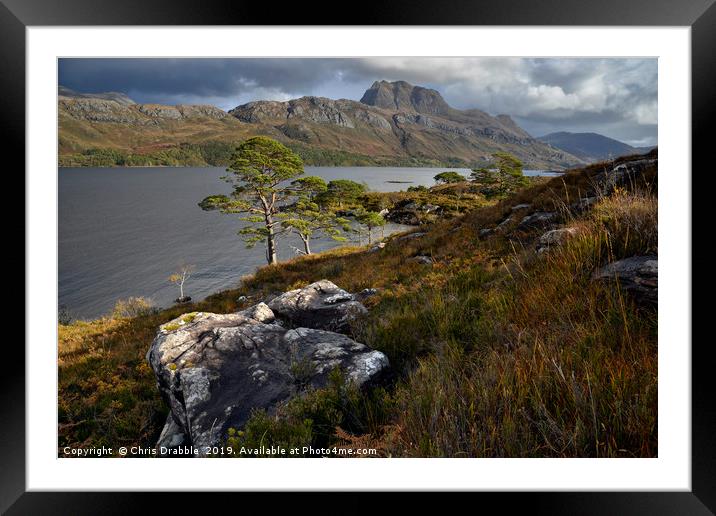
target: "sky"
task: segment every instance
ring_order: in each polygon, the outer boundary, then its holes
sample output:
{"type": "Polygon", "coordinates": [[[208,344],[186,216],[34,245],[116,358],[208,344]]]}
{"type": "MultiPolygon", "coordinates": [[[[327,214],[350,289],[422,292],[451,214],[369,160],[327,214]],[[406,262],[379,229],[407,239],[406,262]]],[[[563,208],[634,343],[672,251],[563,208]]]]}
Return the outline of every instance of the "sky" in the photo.
{"type": "Polygon", "coordinates": [[[479,108],[493,115],[507,114],[534,137],[558,131],[595,132],[636,146],[657,145],[657,58],[463,58],[380,58],[183,58],[59,59],[59,84],[83,93],[115,91],[125,93],[138,103],[183,104],[199,103],[215,105],[226,110],[254,100],[284,100],[309,95],[358,100],[375,80],[402,80],[439,91],[450,105],[459,109],[479,108]]]}

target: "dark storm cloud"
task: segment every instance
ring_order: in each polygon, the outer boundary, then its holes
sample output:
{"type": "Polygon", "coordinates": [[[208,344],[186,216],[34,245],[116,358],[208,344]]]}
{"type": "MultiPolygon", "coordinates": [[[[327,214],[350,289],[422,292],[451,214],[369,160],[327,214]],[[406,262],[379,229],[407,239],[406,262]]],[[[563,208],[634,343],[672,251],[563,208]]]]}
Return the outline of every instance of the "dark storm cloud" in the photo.
{"type": "Polygon", "coordinates": [[[84,92],[122,91],[139,102],[176,103],[210,103],[228,109],[245,102],[262,99],[283,100],[304,95],[359,99],[374,80],[402,80],[436,89],[456,108],[480,108],[493,114],[506,113],[512,115],[528,132],[537,135],[560,130],[597,132],[635,144],[656,144],[657,84],[657,59],[505,58],[411,58],[308,59],[298,58],[266,59],[61,59],[59,67],[59,84],[84,92]]]}
{"type": "Polygon", "coordinates": [[[311,89],[334,73],[333,64],[327,60],[280,59],[65,59],[61,60],[59,75],[60,83],[74,89],[88,92],[115,91],[132,91],[152,95],[191,95],[226,96],[235,95],[245,89],[254,86],[292,91],[311,89]]]}

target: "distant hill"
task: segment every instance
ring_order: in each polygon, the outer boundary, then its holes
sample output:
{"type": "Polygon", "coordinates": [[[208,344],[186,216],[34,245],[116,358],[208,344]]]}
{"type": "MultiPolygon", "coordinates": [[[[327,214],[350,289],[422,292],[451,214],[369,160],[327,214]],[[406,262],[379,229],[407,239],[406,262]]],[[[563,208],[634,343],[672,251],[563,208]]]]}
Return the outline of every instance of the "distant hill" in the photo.
{"type": "Polygon", "coordinates": [[[229,153],[236,143],[250,136],[265,135],[281,141],[299,153],[308,165],[387,165],[484,166],[489,164],[493,153],[501,151],[511,153],[522,160],[527,168],[559,169],[581,164],[584,160],[532,137],[507,115],[492,116],[478,109],[458,110],[450,107],[437,91],[403,82],[375,81],[359,101],[308,96],[283,102],[273,101],[256,101],[241,105],[227,112],[213,106],[136,104],[124,94],[82,94],[60,87],[59,106],[59,145],[61,166],[128,164],[177,165],[225,164],[229,153]]]}
{"type": "Polygon", "coordinates": [[[96,93],[79,93],[69,88],[60,85],[58,88],[58,95],[59,99],[85,98],[89,98],[106,100],[110,100],[126,106],[136,104],[133,100],[123,93],[116,92],[96,93]]]}
{"type": "Polygon", "coordinates": [[[584,133],[556,132],[538,138],[538,139],[555,147],[571,154],[587,162],[595,162],[626,155],[646,153],[655,147],[634,147],[614,139],[595,133],[584,133]]]}

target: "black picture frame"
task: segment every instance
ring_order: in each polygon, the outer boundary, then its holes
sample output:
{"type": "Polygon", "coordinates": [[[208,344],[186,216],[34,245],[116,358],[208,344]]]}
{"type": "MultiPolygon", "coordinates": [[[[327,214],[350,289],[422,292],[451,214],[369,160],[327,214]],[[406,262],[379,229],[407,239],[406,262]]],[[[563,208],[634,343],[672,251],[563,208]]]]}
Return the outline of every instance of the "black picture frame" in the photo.
{"type": "MultiPolygon", "coordinates": [[[[335,2],[310,2],[310,8],[297,4],[269,10],[265,4],[244,1],[148,0],[0,0],[0,135],[6,154],[20,158],[16,170],[24,166],[25,127],[25,30],[27,26],[144,25],[454,25],[691,26],[692,41],[692,167],[707,175],[711,166],[708,126],[713,123],[716,99],[716,6],[713,0],[559,0],[443,1],[405,0],[356,6],[355,10],[338,11],[335,2]]],[[[716,407],[709,356],[711,338],[692,345],[692,492],[508,493],[479,495],[486,501],[499,503],[501,510],[518,508],[552,514],[713,514],[716,510],[716,407]]],[[[25,356],[23,347],[7,338],[4,349],[5,366],[0,377],[0,510],[9,514],[117,514],[145,508],[149,494],[118,493],[25,493],[25,356]]],[[[174,493],[169,510],[188,509],[191,502],[206,503],[205,498],[174,493]]],[[[356,503],[343,503],[343,507],[368,508],[376,502],[355,493],[356,503]]],[[[697,197],[707,195],[704,188],[692,189],[693,206],[704,206],[697,197]]],[[[241,494],[243,508],[261,500],[245,500],[259,495],[241,494]]],[[[277,511],[285,498],[272,495],[271,508],[277,511]]],[[[212,494],[212,504],[219,504],[223,495],[212,494]]],[[[695,234],[701,219],[692,213],[695,234]]],[[[412,495],[413,502],[421,503],[422,496],[412,495]]],[[[696,284],[696,289],[706,291],[706,284],[696,284]]],[[[692,257],[692,265],[701,264],[692,257]]],[[[14,191],[15,198],[25,198],[14,191]]],[[[700,306],[692,303],[695,312],[700,306]]]]}

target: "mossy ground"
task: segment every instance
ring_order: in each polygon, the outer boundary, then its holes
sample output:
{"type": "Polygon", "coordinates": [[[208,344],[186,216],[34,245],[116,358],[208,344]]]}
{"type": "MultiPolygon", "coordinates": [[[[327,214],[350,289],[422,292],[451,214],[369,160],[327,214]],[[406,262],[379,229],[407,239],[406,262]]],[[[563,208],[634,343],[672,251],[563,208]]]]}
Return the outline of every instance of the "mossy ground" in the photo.
{"type": "Polygon", "coordinates": [[[382,251],[368,254],[363,247],[346,247],[261,268],[236,289],[218,293],[201,302],[137,316],[75,323],[59,328],[59,445],[152,445],[167,414],[144,356],[159,326],[189,311],[228,312],[248,306],[266,295],[299,287],[325,278],[350,291],[378,287],[379,293],[365,301],[371,313],[353,327],[354,338],[388,354],[395,376],[387,385],[366,393],[347,390],[336,384],[296,399],[271,416],[258,411],[245,428],[227,437],[245,445],[273,443],[375,447],[382,456],[508,457],[652,457],[657,455],[657,312],[638,308],[616,285],[591,280],[592,271],[607,262],[631,255],[657,251],[656,169],[646,170],[633,185],[601,200],[586,214],[572,213],[567,207],[585,194],[606,165],[599,164],[529,187],[508,199],[452,219],[434,222],[422,238],[398,241],[393,237],[382,251]],[[580,232],[563,246],[538,256],[533,247],[538,230],[478,238],[480,229],[497,225],[520,203],[531,203],[531,210],[561,210],[568,225],[579,226],[580,232]],[[406,261],[416,254],[430,255],[435,263],[430,267],[406,261]]]}

